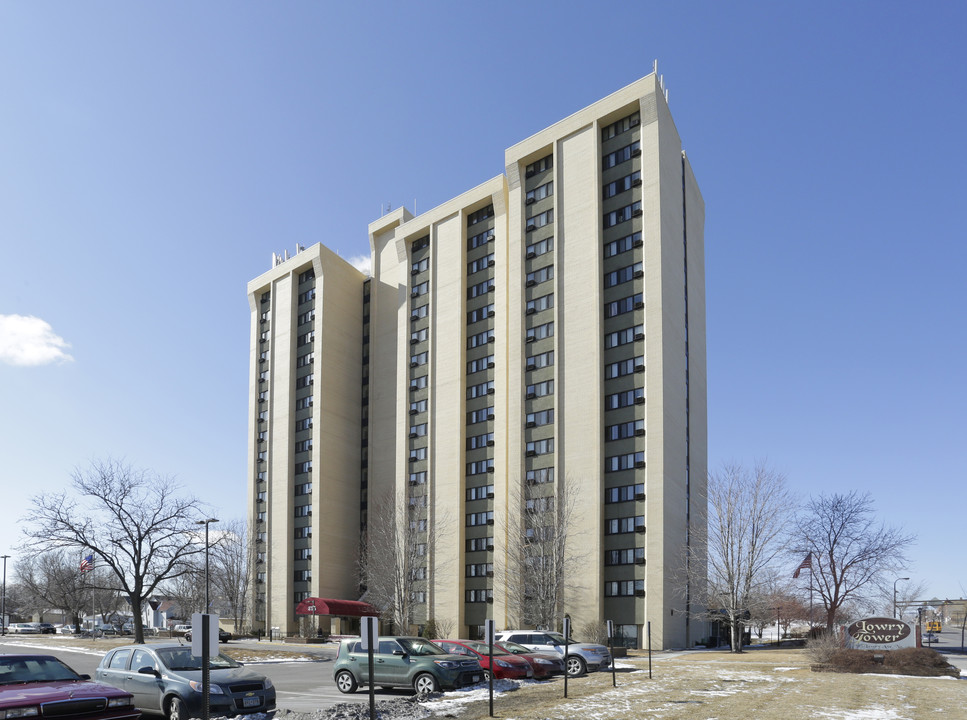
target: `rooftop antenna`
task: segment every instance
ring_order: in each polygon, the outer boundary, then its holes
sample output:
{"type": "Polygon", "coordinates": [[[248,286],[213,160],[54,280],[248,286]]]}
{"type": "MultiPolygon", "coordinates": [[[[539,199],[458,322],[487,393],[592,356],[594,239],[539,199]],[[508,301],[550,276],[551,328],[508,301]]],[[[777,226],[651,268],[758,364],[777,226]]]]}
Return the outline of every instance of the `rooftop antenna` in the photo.
{"type": "Polygon", "coordinates": [[[658,61],[656,57],[653,62],[653,73],[657,75],[658,71],[658,61]]]}

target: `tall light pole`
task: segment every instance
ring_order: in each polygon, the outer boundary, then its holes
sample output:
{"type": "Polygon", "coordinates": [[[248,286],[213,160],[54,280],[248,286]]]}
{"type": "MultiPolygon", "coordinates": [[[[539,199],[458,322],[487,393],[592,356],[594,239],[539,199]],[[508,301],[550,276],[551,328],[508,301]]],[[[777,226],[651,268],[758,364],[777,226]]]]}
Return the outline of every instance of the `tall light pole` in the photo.
{"type": "Polygon", "coordinates": [[[7,623],[5,607],[6,587],[6,571],[7,559],[12,556],[2,554],[3,566],[2,597],[2,604],[0,604],[0,625],[2,625],[2,630],[0,630],[0,634],[5,636],[7,627],[7,623]]]}
{"type": "Polygon", "coordinates": [[[205,609],[205,613],[209,613],[210,609],[209,586],[209,527],[211,523],[220,522],[215,518],[208,518],[208,519],[196,521],[196,524],[205,525],[205,609]]]}
{"type": "Polygon", "coordinates": [[[893,612],[894,618],[898,618],[897,611],[897,582],[902,581],[900,580],[907,581],[911,579],[908,577],[903,577],[895,579],[893,586],[893,612]]]}

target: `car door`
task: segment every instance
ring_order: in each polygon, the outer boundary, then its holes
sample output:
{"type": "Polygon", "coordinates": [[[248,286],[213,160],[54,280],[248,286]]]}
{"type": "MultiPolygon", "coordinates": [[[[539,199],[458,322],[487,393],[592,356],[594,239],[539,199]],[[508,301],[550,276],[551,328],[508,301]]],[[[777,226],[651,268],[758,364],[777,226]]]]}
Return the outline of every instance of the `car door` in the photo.
{"type": "Polygon", "coordinates": [[[139,648],[134,650],[125,682],[124,689],[134,696],[133,702],[138,709],[146,710],[161,711],[161,705],[163,685],[162,680],[155,674],[161,669],[154,655],[147,649],[139,648]],[[142,668],[151,668],[155,673],[140,673],[142,668]]]}
{"type": "Polygon", "coordinates": [[[374,685],[404,685],[409,683],[407,678],[410,662],[410,657],[396,640],[380,640],[378,650],[374,655],[374,685]]]}
{"type": "Polygon", "coordinates": [[[132,648],[120,648],[116,650],[103,661],[97,672],[97,679],[113,686],[117,688],[126,690],[128,671],[128,662],[131,658],[132,648]]]}

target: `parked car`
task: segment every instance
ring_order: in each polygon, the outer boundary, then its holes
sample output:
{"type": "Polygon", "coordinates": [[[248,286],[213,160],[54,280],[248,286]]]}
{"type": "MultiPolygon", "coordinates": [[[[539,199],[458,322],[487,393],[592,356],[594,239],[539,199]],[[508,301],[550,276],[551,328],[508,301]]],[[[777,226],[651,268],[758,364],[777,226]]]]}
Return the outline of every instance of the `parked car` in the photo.
{"type": "MultiPolygon", "coordinates": [[[[232,634],[220,628],[218,630],[218,639],[220,643],[226,643],[232,639],[232,634]]],[[[184,637],[186,641],[191,641],[192,636],[191,629],[185,633],[184,637]]]]}
{"type": "Polygon", "coordinates": [[[506,641],[496,644],[496,646],[528,661],[532,665],[534,679],[546,679],[553,676],[565,674],[565,665],[563,659],[560,655],[535,651],[513,642],[506,641]]]}
{"type": "Polygon", "coordinates": [[[565,644],[569,642],[565,665],[567,674],[571,677],[579,676],[587,672],[604,669],[610,666],[612,660],[609,649],[603,645],[588,643],[577,643],[572,640],[566,640],[564,636],[556,632],[532,630],[506,630],[495,634],[495,639],[499,642],[508,641],[517,643],[531,650],[552,653],[562,657],[565,653],[565,644]]]}
{"type": "Polygon", "coordinates": [[[32,623],[12,623],[8,625],[6,632],[9,634],[39,634],[39,629],[32,623]]]}
{"type": "Polygon", "coordinates": [[[175,625],[172,631],[173,635],[183,635],[188,632],[190,632],[192,626],[189,624],[179,624],[175,625]]]}
{"type": "MultiPolygon", "coordinates": [[[[96,671],[96,679],[127,691],[134,695],[134,703],[141,711],[164,714],[169,720],[181,720],[201,716],[203,696],[202,677],[202,658],[192,656],[190,647],[175,643],[122,646],[106,653],[96,671]]],[[[276,689],[268,678],[243,666],[223,653],[210,659],[210,714],[231,716],[254,713],[272,713],[276,707],[276,689]]]]}
{"type": "Polygon", "coordinates": [[[38,655],[0,654],[0,717],[7,718],[36,717],[50,717],[56,709],[57,716],[65,718],[83,718],[87,720],[137,720],[142,714],[134,707],[131,694],[105,684],[91,681],[89,676],[79,674],[54,656],[38,655]]]}
{"type": "Polygon", "coordinates": [[[532,678],[534,674],[532,666],[525,659],[517,657],[495,645],[493,652],[493,666],[491,666],[490,651],[488,644],[483,642],[466,640],[434,640],[434,642],[450,654],[471,657],[476,659],[483,670],[484,680],[489,679],[489,675],[492,669],[495,679],[523,679],[532,678]]]}
{"type": "MultiPolygon", "coordinates": [[[[423,638],[415,637],[394,636],[379,638],[374,658],[374,672],[373,683],[383,688],[400,687],[412,687],[418,695],[443,689],[454,689],[481,682],[483,678],[483,672],[479,662],[471,657],[449,654],[437,645],[423,638]]],[[[344,693],[353,693],[358,687],[369,684],[368,651],[362,649],[360,638],[349,638],[341,641],[333,669],[333,675],[337,688],[344,693]]]]}
{"type": "Polygon", "coordinates": [[[32,623],[37,627],[40,634],[56,634],[56,629],[54,625],[50,623],[42,622],[37,623],[32,623]]]}

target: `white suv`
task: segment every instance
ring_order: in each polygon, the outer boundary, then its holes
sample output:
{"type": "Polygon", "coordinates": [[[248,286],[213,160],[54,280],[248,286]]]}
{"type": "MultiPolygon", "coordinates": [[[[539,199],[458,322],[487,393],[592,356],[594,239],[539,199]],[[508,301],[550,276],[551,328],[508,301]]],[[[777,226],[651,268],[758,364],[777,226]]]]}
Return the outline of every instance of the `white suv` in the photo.
{"type": "MultiPolygon", "coordinates": [[[[570,677],[581,675],[586,672],[604,669],[610,666],[612,659],[607,647],[599,644],[577,643],[568,639],[567,655],[565,662],[567,672],[570,677]]],[[[563,657],[565,653],[565,637],[559,633],[547,631],[531,630],[505,630],[495,634],[496,640],[514,642],[536,651],[553,653],[563,657]]]]}

